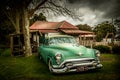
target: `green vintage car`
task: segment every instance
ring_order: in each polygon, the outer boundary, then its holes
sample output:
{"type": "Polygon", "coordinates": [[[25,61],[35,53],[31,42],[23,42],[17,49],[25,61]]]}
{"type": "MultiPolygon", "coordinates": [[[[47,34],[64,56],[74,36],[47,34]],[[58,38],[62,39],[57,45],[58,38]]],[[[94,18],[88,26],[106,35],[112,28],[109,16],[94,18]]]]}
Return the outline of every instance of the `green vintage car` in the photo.
{"type": "Polygon", "coordinates": [[[72,72],[76,72],[85,71],[93,69],[99,69],[103,66],[102,65],[99,60],[100,52],[98,50],[87,48],[81,45],[77,45],[79,44],[77,43],[75,38],[71,36],[65,35],[54,35],[50,36],[44,37],[43,44],[41,46],[40,45],[38,51],[41,59],[42,58],[45,63],[48,64],[48,65],[50,72],[55,73],[59,73],[72,72]]]}

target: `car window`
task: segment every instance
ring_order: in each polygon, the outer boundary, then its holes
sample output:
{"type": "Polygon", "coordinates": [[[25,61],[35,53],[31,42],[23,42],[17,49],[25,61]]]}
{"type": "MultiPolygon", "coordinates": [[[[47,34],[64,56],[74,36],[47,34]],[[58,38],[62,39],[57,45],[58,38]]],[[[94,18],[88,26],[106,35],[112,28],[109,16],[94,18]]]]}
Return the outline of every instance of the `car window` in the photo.
{"type": "Polygon", "coordinates": [[[72,37],[53,37],[49,39],[49,43],[50,45],[54,44],[58,44],[65,43],[77,44],[75,39],[72,37]]]}
{"type": "Polygon", "coordinates": [[[45,39],[44,44],[44,45],[48,45],[48,39],[45,39]]]}

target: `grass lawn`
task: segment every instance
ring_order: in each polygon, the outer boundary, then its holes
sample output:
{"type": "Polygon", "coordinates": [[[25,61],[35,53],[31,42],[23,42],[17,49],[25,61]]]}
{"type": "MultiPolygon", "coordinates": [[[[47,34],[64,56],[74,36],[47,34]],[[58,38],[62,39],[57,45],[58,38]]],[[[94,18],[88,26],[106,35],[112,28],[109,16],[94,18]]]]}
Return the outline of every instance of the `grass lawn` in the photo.
{"type": "Polygon", "coordinates": [[[0,80],[119,80],[120,76],[120,55],[112,54],[101,54],[101,63],[103,64],[103,68],[99,70],[88,71],[86,72],[74,73],[58,74],[57,75],[53,74],[50,73],[46,64],[43,63],[45,62],[40,61],[37,55],[35,55],[28,57],[12,57],[8,54],[9,52],[9,50],[6,50],[6,51],[1,54],[3,55],[0,55],[0,80]]]}

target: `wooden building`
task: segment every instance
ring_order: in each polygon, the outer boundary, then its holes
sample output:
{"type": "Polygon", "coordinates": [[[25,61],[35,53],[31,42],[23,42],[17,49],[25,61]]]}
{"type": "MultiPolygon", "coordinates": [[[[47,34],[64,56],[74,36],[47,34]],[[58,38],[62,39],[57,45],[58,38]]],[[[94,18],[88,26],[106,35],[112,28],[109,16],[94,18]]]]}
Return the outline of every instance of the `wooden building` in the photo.
{"type": "Polygon", "coordinates": [[[39,45],[39,36],[36,35],[42,35],[51,33],[55,33],[59,34],[57,33],[61,34],[65,34],[74,36],[80,44],[85,46],[85,40],[83,45],[83,40],[87,39],[86,36],[87,35],[93,35],[93,36],[91,36],[94,41],[94,38],[94,33],[89,31],[87,31],[79,30],[79,28],[67,22],[68,21],[54,22],[41,21],[37,21],[32,25],[30,27],[30,32],[35,33],[30,35],[32,35],[32,38],[35,42],[36,40],[39,45]]]}

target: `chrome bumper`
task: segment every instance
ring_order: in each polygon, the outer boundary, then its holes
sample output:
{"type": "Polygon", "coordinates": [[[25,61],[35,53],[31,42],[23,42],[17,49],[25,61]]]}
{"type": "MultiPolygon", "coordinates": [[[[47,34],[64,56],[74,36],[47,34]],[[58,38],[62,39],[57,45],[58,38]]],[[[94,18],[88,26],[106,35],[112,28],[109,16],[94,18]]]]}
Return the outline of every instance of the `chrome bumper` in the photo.
{"type": "Polygon", "coordinates": [[[102,64],[98,63],[100,61],[95,61],[94,58],[84,58],[80,59],[70,59],[66,60],[59,65],[60,66],[54,65],[53,64],[52,72],[55,73],[59,73],[72,72],[77,72],[77,70],[78,72],[77,67],[87,67],[86,71],[87,70],[94,69],[98,69],[102,67],[102,64]]]}

